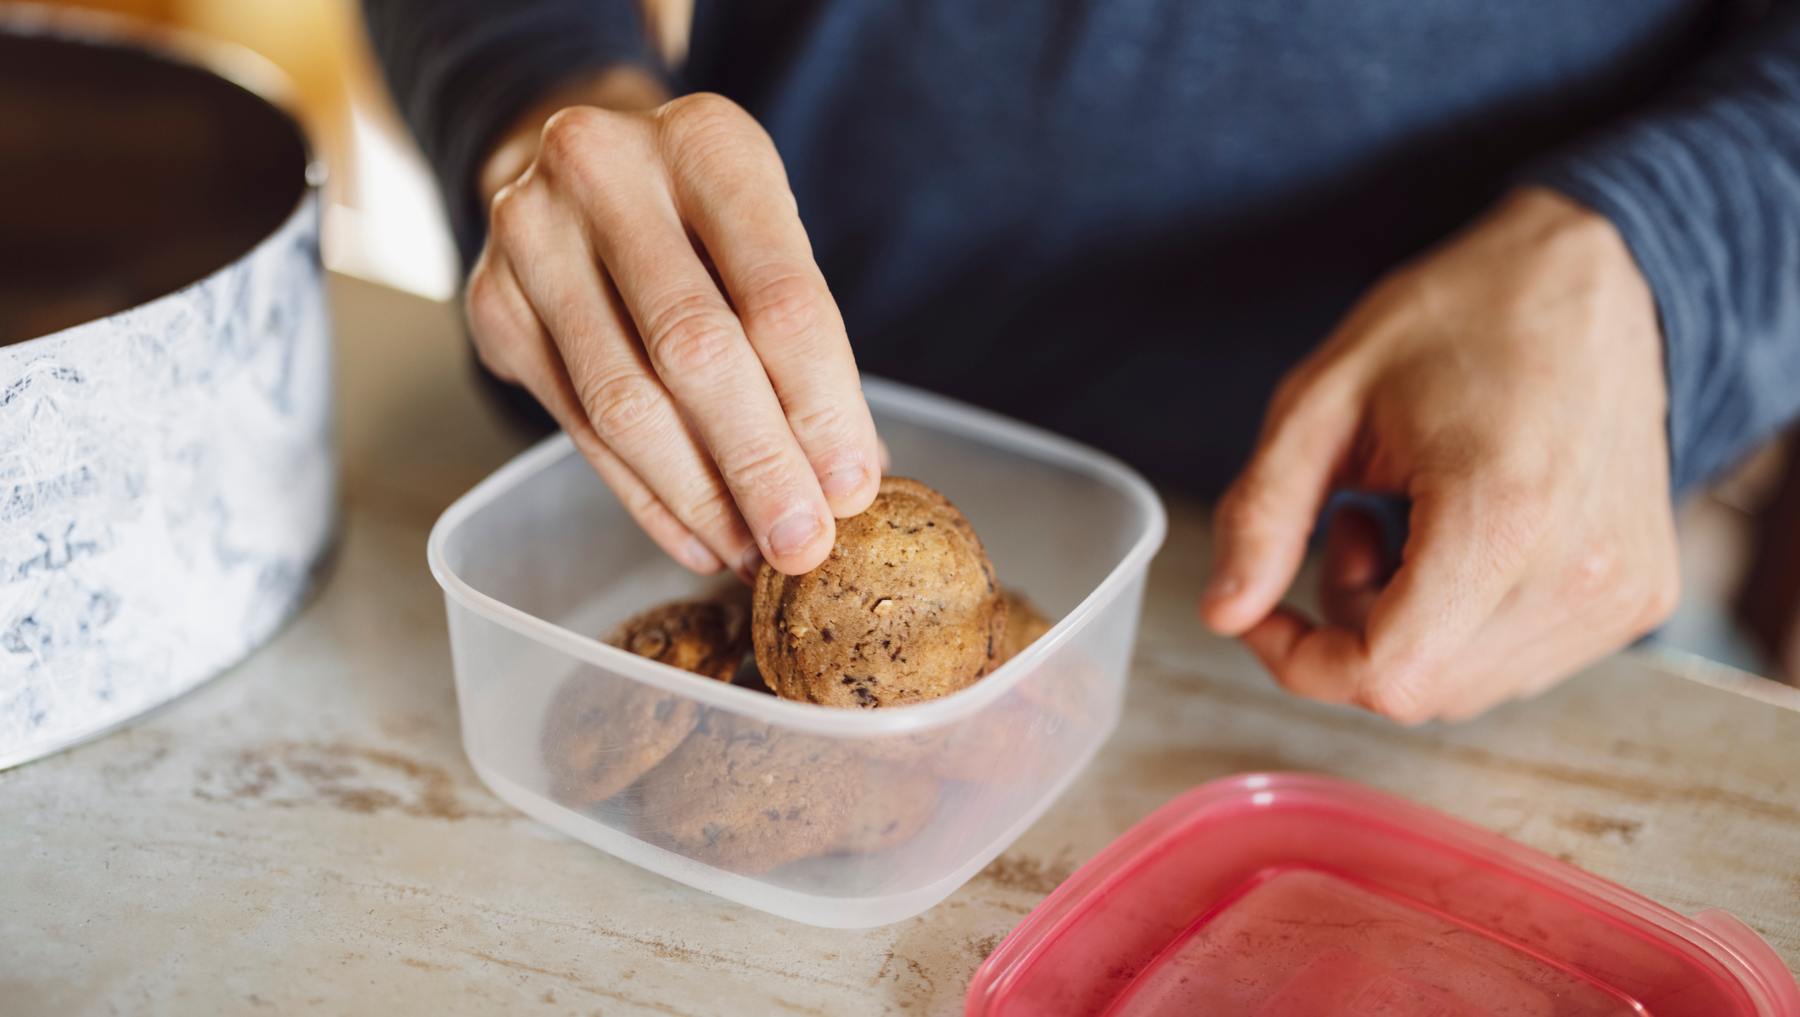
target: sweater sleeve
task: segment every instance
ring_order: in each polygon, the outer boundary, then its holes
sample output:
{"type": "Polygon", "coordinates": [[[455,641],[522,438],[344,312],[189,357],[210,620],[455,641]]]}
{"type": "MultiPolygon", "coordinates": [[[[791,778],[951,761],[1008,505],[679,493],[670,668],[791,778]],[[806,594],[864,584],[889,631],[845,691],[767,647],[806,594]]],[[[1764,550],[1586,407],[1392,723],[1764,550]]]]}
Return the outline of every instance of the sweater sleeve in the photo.
{"type": "Polygon", "coordinates": [[[471,264],[482,243],[486,219],[476,192],[481,162],[510,122],[546,93],[581,74],[626,64],[637,64],[660,74],[635,0],[516,0],[502,4],[484,0],[363,0],[370,38],[401,112],[421,146],[438,179],[463,265],[471,264]]]}
{"type": "Polygon", "coordinates": [[[1621,232],[1658,302],[1670,399],[1668,421],[1674,489],[1684,491],[1731,466],[1800,412],[1800,4],[1788,3],[1747,24],[1730,44],[1652,106],[1532,168],[1527,179],[1550,186],[1608,217],[1621,232]]]}

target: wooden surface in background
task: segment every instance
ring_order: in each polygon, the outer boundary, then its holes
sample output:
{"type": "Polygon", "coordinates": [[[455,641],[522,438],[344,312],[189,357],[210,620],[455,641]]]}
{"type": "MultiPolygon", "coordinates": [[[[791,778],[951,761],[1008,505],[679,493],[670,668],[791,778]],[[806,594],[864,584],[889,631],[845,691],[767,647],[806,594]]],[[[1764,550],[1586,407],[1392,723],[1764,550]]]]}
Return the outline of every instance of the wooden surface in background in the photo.
{"type": "Polygon", "coordinates": [[[424,564],[425,533],[446,504],[518,449],[475,398],[461,335],[450,308],[338,279],[347,514],[343,545],[321,597],[267,649],[208,686],[110,738],[0,775],[0,1006],[7,1014],[281,1012],[593,1014],[618,1015],[957,1013],[974,967],[1048,891],[1131,824],[1193,784],[1245,770],[1313,770],[1359,780],[1466,818],[1687,911],[1724,906],[1761,932],[1793,967],[1800,967],[1800,716],[1793,691],[1743,678],[1764,700],[1707,686],[1652,658],[1621,654],[1536,702],[1508,706],[1471,725],[1403,730],[1359,713],[1298,702],[1272,687],[1234,645],[1203,634],[1190,613],[1207,554],[1201,512],[1175,504],[1169,543],[1154,568],[1124,721],[1093,767],[1041,821],[972,882],[922,917],[859,933],[813,929],[753,912],[633,868],[524,819],[483,790],[461,753],[441,597],[424,564]]]}

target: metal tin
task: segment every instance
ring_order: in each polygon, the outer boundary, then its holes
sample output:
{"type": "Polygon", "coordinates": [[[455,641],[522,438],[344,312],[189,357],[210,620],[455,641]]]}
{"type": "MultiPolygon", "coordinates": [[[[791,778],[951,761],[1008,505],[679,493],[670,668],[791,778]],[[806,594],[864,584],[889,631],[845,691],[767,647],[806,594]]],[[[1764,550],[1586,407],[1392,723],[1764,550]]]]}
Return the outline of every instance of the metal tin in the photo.
{"type": "Polygon", "coordinates": [[[0,194],[0,709],[0,768],[34,759],[110,729],[202,683],[265,642],[302,605],[333,535],[336,512],[330,333],[319,248],[318,174],[296,121],[266,97],[274,71],[246,52],[114,19],[0,5],[0,194]],[[57,329],[35,337],[17,331],[46,321],[57,329]]]}

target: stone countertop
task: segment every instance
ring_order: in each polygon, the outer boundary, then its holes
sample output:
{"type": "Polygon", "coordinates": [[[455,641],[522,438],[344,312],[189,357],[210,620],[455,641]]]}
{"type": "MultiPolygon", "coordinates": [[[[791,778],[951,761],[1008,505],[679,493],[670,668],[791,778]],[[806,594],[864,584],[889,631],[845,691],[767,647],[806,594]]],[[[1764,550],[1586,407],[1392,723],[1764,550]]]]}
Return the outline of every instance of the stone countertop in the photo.
{"type": "Polygon", "coordinates": [[[1249,770],[1316,770],[1358,780],[1464,817],[1688,912],[1719,905],[1746,921],[1800,968],[1800,693],[1690,663],[1622,653],[1537,701],[1507,706],[1470,725],[1403,730],[1369,716],[1297,701],[1275,689],[1234,644],[1205,635],[1190,613],[1206,562],[1203,513],[1173,504],[1169,542],[1153,569],[1125,715],[1115,736],[1059,804],[974,880],[926,914],[889,927],[851,932],[797,926],[669,882],[554,833],[509,809],[480,786],[461,751],[441,596],[425,567],[425,534],[444,506],[525,444],[501,429],[476,395],[453,308],[336,278],[346,500],[342,545],[319,596],[271,645],[211,684],[107,738],[0,775],[0,1006],[7,1014],[300,1012],[666,1015],[956,1013],[976,965],[1049,890],[1131,824],[1179,792],[1212,778],[1249,770]]]}

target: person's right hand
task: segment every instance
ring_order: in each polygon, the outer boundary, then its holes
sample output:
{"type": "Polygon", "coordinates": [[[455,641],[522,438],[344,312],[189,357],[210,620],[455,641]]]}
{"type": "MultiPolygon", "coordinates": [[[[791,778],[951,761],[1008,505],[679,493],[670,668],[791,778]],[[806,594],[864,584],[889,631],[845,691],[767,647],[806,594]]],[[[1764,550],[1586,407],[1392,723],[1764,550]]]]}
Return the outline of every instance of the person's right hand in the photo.
{"type": "Polygon", "coordinates": [[[499,377],[523,385],[546,407],[647,533],[682,565],[707,574],[724,566],[750,577],[763,559],[784,573],[802,573],[821,563],[834,541],[834,519],[858,514],[872,502],[880,479],[879,446],[841,317],[811,252],[780,158],[767,134],[743,109],[718,95],[696,94],[633,112],[572,105],[544,120],[533,161],[492,196],[488,241],[467,283],[467,312],[482,362],[499,377]]]}

